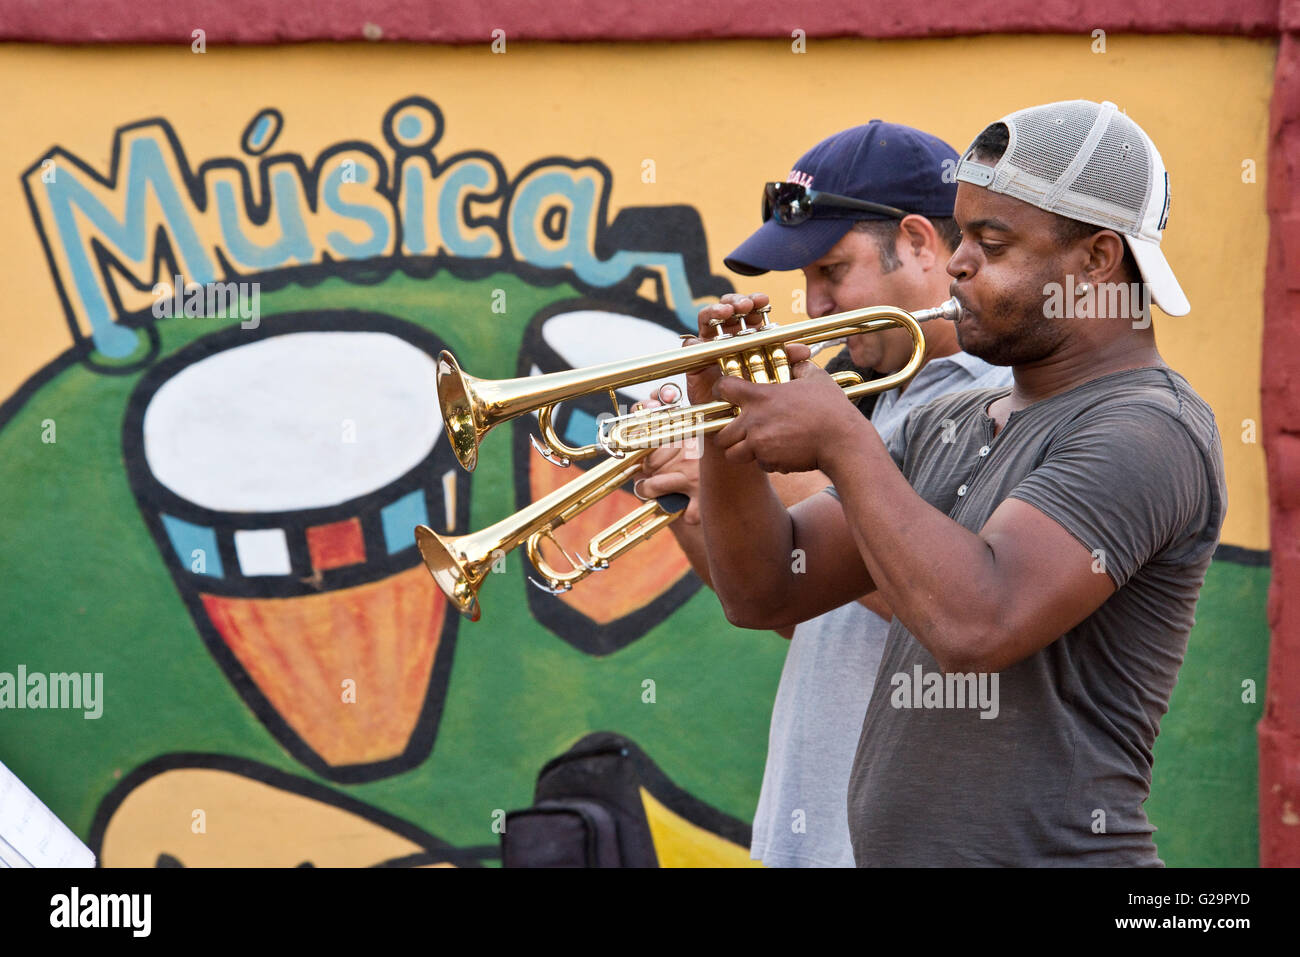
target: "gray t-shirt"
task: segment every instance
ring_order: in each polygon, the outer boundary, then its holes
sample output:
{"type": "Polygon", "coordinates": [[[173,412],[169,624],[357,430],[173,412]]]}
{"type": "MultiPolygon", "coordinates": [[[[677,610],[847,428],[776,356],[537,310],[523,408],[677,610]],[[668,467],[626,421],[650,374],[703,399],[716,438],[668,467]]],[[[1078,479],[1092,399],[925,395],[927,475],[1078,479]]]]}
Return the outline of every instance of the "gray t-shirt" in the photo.
{"type": "MultiPolygon", "coordinates": [[[[772,712],[767,760],[753,824],[751,857],[774,867],[853,867],[855,862],[849,832],[845,797],[856,746],[890,624],[855,601],[798,625],[790,643],[772,712]]],[[[940,396],[966,389],[1005,386],[1011,379],[1010,367],[995,367],[966,352],[930,359],[901,394],[897,388],[880,395],[869,418],[886,441],[905,422],[908,412],[940,396]]]]}
{"type": "Polygon", "coordinates": [[[937,662],[895,617],[860,737],[849,786],[848,813],[855,858],[860,865],[898,866],[1045,865],[1160,865],[1143,806],[1150,789],[1152,749],[1185,653],[1198,593],[1219,536],[1226,503],[1222,450],[1212,411],[1179,374],[1163,367],[1114,372],[1013,413],[997,437],[986,406],[1009,390],[982,390],[939,399],[913,412],[888,446],[912,486],[925,500],[971,531],[979,531],[1002,500],[1020,498],[1053,519],[1094,555],[1094,571],[1110,574],[1118,589],[1098,610],[1048,646],[1000,673],[964,685],[980,702],[962,707],[951,681],[936,689],[937,662]]]}

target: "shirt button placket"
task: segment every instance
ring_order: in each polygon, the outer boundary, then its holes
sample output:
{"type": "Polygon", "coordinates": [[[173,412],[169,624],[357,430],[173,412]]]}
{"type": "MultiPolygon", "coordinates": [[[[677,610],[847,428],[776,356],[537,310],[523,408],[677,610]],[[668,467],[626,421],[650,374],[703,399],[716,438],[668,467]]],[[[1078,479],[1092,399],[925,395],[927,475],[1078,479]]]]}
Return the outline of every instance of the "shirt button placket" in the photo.
{"type": "MultiPolygon", "coordinates": [[[[992,447],[986,444],[978,450],[978,456],[982,459],[988,455],[992,447]]],[[[969,491],[969,485],[964,483],[958,488],[957,493],[958,497],[963,497],[969,491]]],[[[977,472],[980,464],[981,463],[977,462],[975,471],[977,472]]],[[[971,478],[973,482],[974,473],[971,478]]]]}
{"type": "MultiPolygon", "coordinates": [[[[991,444],[984,444],[978,451],[978,458],[970,478],[972,483],[982,463],[979,460],[985,459],[991,451],[991,444]]],[[[957,490],[956,494],[960,498],[964,497],[969,490],[969,483],[963,483],[957,490]]],[[[988,427],[988,423],[986,423],[986,428],[988,427]]]]}

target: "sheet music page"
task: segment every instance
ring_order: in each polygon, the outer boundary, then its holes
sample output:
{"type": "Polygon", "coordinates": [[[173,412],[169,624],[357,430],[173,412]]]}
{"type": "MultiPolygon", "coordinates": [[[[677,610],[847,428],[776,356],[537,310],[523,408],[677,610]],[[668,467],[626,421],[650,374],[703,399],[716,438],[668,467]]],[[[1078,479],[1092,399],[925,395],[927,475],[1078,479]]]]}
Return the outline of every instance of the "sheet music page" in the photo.
{"type": "Polygon", "coordinates": [[[4,764],[0,761],[0,867],[94,867],[95,859],[90,849],[25,786],[4,764]]]}

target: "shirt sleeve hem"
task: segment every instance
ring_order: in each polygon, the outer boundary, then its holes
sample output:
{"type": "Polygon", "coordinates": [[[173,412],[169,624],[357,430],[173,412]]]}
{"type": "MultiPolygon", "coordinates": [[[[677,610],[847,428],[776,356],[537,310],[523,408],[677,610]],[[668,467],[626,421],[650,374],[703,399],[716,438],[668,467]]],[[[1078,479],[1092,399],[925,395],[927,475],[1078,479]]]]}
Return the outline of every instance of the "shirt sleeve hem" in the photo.
{"type": "MultiPolygon", "coordinates": [[[[1081,545],[1092,554],[1093,548],[1076,529],[1070,527],[1062,516],[1055,514],[1044,507],[1044,503],[1036,500],[1017,488],[1007,495],[1007,500],[1016,499],[1032,507],[1039,512],[1056,523],[1081,545]]],[[[1106,573],[1117,589],[1123,588],[1127,581],[1120,581],[1108,563],[1103,562],[1106,573]]]]}

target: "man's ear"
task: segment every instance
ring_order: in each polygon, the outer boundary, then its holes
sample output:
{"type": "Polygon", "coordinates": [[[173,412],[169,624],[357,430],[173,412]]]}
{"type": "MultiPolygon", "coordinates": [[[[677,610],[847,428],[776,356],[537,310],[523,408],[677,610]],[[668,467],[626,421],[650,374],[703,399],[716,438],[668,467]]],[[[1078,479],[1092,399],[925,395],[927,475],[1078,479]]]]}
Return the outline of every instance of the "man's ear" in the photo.
{"type": "Polygon", "coordinates": [[[1123,264],[1125,256],[1125,241],[1114,230],[1102,229],[1087,239],[1084,251],[1087,257],[1083,271],[1084,278],[1095,284],[1127,282],[1127,278],[1123,271],[1123,264]]]}
{"type": "Polygon", "coordinates": [[[915,258],[922,269],[927,270],[946,261],[947,257],[941,257],[939,249],[941,242],[937,232],[928,218],[913,213],[901,219],[897,240],[901,248],[897,250],[901,258],[908,256],[915,258]]]}

